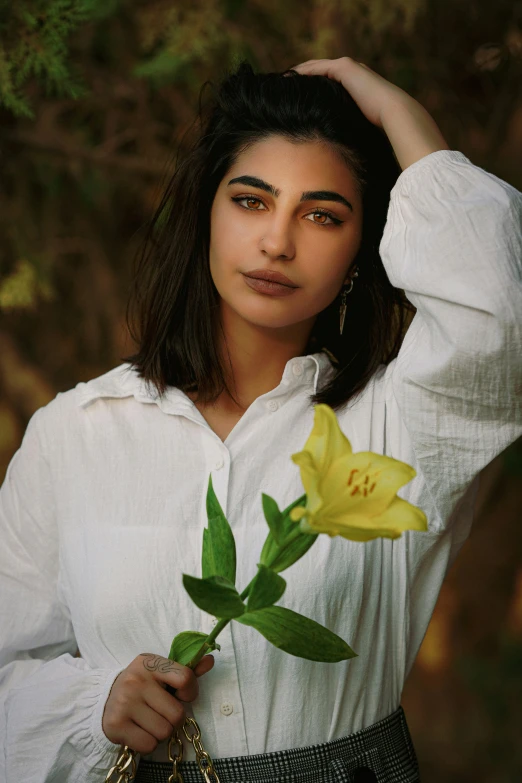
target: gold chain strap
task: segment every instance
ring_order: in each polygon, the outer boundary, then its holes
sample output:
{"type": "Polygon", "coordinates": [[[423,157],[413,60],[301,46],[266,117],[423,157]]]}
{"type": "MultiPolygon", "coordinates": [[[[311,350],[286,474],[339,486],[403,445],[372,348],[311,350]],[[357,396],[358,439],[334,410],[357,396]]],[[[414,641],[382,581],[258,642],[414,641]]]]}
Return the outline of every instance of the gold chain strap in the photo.
{"type": "Polygon", "coordinates": [[[220,783],[219,776],[214,768],[212,759],[201,743],[201,733],[198,724],[194,719],[189,717],[184,721],[183,730],[185,736],[192,744],[196,754],[196,758],[199,769],[205,780],[205,783],[220,783]],[[188,728],[189,726],[194,729],[194,733],[189,733],[188,728]]]}
{"type": "Polygon", "coordinates": [[[136,763],[135,761],[136,751],[131,750],[128,746],[122,746],[120,753],[115,765],[110,769],[105,779],[105,783],[130,783],[134,780],[136,773],[136,763]],[[118,773],[118,778],[112,777],[118,773]],[[127,768],[131,766],[131,771],[127,768]]]}
{"type": "Polygon", "coordinates": [[[169,756],[169,760],[173,762],[173,771],[168,780],[168,783],[184,783],[181,773],[178,769],[178,764],[183,760],[183,745],[181,737],[177,729],[175,730],[169,741],[168,750],[169,756]],[[175,743],[177,746],[177,756],[172,756],[172,747],[175,743]]]}
{"type": "MultiPolygon", "coordinates": [[[[220,779],[213,765],[212,759],[201,743],[201,734],[200,729],[196,721],[191,717],[184,719],[183,732],[187,740],[191,742],[195,751],[198,767],[206,783],[220,783],[220,779]],[[194,731],[189,731],[190,727],[194,731]]],[[[132,783],[136,775],[137,769],[135,759],[137,752],[123,745],[116,763],[110,770],[104,783],[132,783]],[[117,773],[120,777],[114,778],[117,773]]],[[[168,746],[169,759],[173,764],[173,771],[169,778],[168,783],[184,783],[182,775],[177,766],[183,760],[183,744],[179,731],[175,730],[170,738],[168,746]],[[172,751],[175,744],[177,751],[175,757],[172,751]]]]}

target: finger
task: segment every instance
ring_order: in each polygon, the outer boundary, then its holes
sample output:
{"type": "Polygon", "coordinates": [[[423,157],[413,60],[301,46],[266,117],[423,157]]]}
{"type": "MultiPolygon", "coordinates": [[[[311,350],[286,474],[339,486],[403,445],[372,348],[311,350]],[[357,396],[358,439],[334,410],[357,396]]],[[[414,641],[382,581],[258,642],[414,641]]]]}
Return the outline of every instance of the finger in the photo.
{"type": "Polygon", "coordinates": [[[352,58],[347,56],[336,60],[328,59],[310,60],[293,67],[293,69],[303,70],[307,70],[311,69],[314,70],[318,68],[321,70],[326,69],[330,70],[333,68],[337,70],[340,67],[344,67],[342,61],[349,62],[363,67],[367,70],[371,71],[371,69],[363,63],[355,60],[352,58]]]}
{"type": "MultiPolygon", "coordinates": [[[[184,706],[177,698],[177,693],[173,698],[165,693],[154,687],[149,687],[143,693],[143,702],[156,713],[161,716],[172,726],[181,726],[185,717],[185,710],[184,706]]],[[[133,714],[133,719],[136,719],[133,714]]]]}
{"type": "Polygon", "coordinates": [[[312,68],[317,65],[320,61],[321,60],[307,60],[307,62],[303,63],[299,63],[299,65],[294,65],[293,70],[298,72],[299,73],[300,73],[309,69],[310,68],[312,68]]]}
{"type": "Polygon", "coordinates": [[[137,725],[132,721],[128,721],[125,725],[122,735],[117,744],[127,745],[142,755],[152,753],[156,748],[158,744],[157,739],[137,725]]]}
{"type": "Polygon", "coordinates": [[[197,697],[198,689],[197,680],[193,671],[189,668],[176,662],[159,655],[147,654],[143,654],[142,663],[145,669],[152,674],[154,679],[164,688],[168,685],[177,690],[180,698],[184,700],[192,700],[197,697]]]}
{"type": "Polygon", "coordinates": [[[306,69],[307,67],[315,65],[320,62],[326,62],[323,60],[309,60],[294,66],[291,68],[294,70],[306,69]]]}
{"type": "Polygon", "coordinates": [[[183,725],[185,714],[182,705],[176,705],[180,708],[176,713],[175,721],[171,722],[145,702],[142,702],[136,706],[131,715],[131,719],[141,728],[149,733],[157,740],[161,742],[171,736],[173,729],[183,725]]]}
{"type": "Polygon", "coordinates": [[[192,670],[188,669],[189,674],[186,679],[183,685],[176,688],[176,698],[185,702],[190,702],[197,698],[199,691],[199,686],[197,678],[192,670]]]}
{"type": "Polygon", "coordinates": [[[341,80],[342,70],[336,60],[318,60],[308,61],[295,67],[294,70],[301,75],[319,75],[330,79],[341,80]]]}
{"type": "Polygon", "coordinates": [[[198,677],[206,673],[212,669],[214,665],[215,661],[213,655],[205,655],[198,663],[194,669],[194,673],[198,677]]]}
{"type": "MultiPolygon", "coordinates": [[[[206,673],[213,668],[215,661],[213,655],[206,655],[198,663],[194,669],[194,674],[198,677],[206,673]]],[[[173,696],[178,696],[178,690],[170,685],[165,685],[165,690],[173,696]]]]}

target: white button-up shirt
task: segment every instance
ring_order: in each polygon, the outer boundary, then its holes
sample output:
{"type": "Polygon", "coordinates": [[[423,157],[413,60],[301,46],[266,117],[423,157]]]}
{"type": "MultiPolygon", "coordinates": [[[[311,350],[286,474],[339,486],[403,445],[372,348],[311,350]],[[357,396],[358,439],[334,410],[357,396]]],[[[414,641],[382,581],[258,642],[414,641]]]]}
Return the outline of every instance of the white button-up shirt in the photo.
{"type": "MultiPolygon", "coordinates": [[[[404,682],[420,646],[448,568],[469,533],[480,470],[522,434],[522,193],[476,165],[458,150],[432,152],[402,172],[393,188],[380,253],[391,284],[404,290],[417,310],[397,358],[378,370],[357,399],[336,414],[355,451],[370,450],[412,464],[418,475],[397,494],[423,509],[429,519],[429,532],[406,532],[398,540],[378,539],[365,544],[321,535],[306,555],[283,574],[289,584],[279,603],[316,620],[344,638],[360,657],[334,664],[307,661],[279,651],[253,629],[232,621],[219,636],[214,669],[199,680],[200,694],[186,709],[199,722],[205,747],[215,757],[256,754],[329,741],[357,731],[387,716],[398,707],[404,682]]],[[[282,508],[304,493],[299,470],[289,456],[301,450],[313,426],[312,392],[335,371],[323,352],[289,360],[277,387],[255,399],[223,443],[185,393],[171,387],[163,399],[148,393],[145,384],[126,363],[60,394],[31,417],[20,448],[11,460],[0,494],[0,739],[0,780],[12,783],[102,782],[119,749],[102,732],[102,712],[116,676],[142,651],[168,655],[173,636],[184,630],[210,631],[216,620],[195,607],[182,586],[182,573],[199,576],[208,474],[237,541],[237,585],[241,591],[253,576],[268,529],[262,512],[261,491],[271,495],[282,508]]],[[[149,756],[167,761],[167,740],[149,756]]],[[[189,745],[185,758],[195,758],[189,745]]]]}

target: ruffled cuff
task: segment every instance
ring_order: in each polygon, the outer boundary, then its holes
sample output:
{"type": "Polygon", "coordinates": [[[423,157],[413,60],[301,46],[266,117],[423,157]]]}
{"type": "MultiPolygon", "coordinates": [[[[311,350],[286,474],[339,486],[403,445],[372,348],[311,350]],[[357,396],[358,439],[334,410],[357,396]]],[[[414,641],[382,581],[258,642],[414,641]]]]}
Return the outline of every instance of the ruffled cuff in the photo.
{"type": "Polygon", "coordinates": [[[100,675],[95,687],[85,698],[85,707],[88,700],[91,710],[91,715],[88,727],[89,740],[92,745],[91,752],[86,760],[86,765],[89,771],[103,771],[107,773],[116,762],[122,745],[114,743],[108,739],[103,730],[102,723],[104,709],[114,683],[119,674],[127,667],[122,667],[107,674],[107,670],[99,670],[100,675]]]}
{"type": "MultiPolygon", "coordinates": [[[[107,773],[116,760],[119,746],[109,741],[103,732],[101,723],[104,707],[114,681],[124,667],[91,669],[84,660],[66,654],[45,663],[36,671],[8,691],[5,700],[6,727],[5,732],[5,750],[6,780],[11,783],[21,780],[28,783],[43,783],[47,781],[85,779],[85,771],[100,771],[99,781],[104,781],[103,772],[107,773]]],[[[99,779],[91,776],[93,783],[99,779]]]]}
{"type": "Polygon", "coordinates": [[[115,672],[111,671],[104,679],[100,679],[101,688],[98,696],[95,702],[90,723],[90,729],[92,741],[99,753],[102,754],[109,752],[113,753],[119,749],[119,746],[109,740],[103,731],[102,724],[102,720],[106,702],[108,698],[113,685],[117,677],[126,667],[122,667],[115,672]]]}

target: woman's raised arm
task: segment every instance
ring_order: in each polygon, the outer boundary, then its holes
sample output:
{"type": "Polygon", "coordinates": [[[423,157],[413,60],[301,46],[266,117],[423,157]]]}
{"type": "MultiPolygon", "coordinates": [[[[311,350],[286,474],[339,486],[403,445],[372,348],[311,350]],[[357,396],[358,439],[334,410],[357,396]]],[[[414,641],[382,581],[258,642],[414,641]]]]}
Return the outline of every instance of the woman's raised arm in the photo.
{"type": "Polygon", "coordinates": [[[424,157],[401,174],[392,191],[386,224],[379,252],[392,285],[404,289],[407,297],[417,310],[398,355],[388,372],[397,409],[413,447],[421,476],[412,483],[423,480],[428,486],[438,515],[430,519],[431,530],[443,530],[451,512],[476,475],[522,434],[522,192],[472,163],[461,151],[441,150],[424,157]]]}

